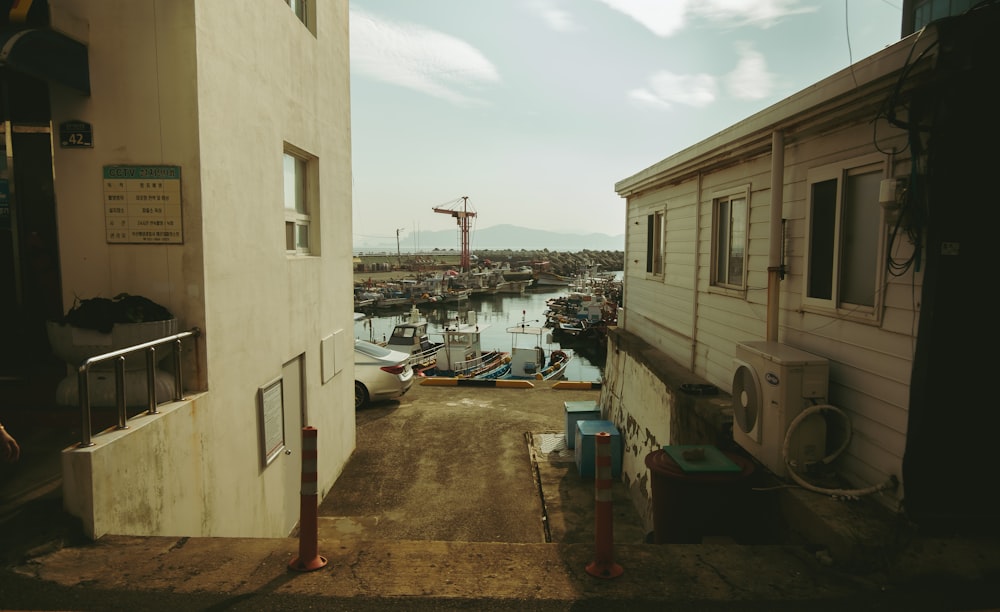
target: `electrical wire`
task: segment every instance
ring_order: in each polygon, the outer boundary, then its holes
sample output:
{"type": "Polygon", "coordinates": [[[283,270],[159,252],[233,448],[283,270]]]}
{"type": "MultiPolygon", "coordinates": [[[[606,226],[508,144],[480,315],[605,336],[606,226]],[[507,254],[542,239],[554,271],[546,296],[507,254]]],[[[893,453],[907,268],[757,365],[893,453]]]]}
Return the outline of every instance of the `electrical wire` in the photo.
{"type": "Polygon", "coordinates": [[[844,0],[845,35],[848,52],[850,72],[856,89],[859,86],[857,80],[854,70],[853,52],[851,47],[848,5],[850,0],[844,0]]]}

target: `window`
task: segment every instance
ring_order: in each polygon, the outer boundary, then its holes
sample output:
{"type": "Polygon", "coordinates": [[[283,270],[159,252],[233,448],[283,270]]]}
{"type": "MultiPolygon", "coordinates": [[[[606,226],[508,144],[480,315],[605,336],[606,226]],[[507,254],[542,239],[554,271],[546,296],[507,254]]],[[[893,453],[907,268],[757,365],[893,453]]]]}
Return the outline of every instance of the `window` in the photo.
{"type": "Polygon", "coordinates": [[[283,157],[284,191],[285,249],[290,254],[308,254],[312,251],[311,238],[313,231],[310,212],[311,188],[309,176],[310,161],[302,156],[286,151],[283,157]]]}
{"type": "Polygon", "coordinates": [[[663,228],[664,214],[661,210],[647,216],[647,245],[646,272],[655,275],[663,275],[663,248],[664,226],[663,228]]]}
{"type": "Polygon", "coordinates": [[[748,189],[744,188],[737,193],[729,194],[714,198],[713,206],[713,264],[712,285],[737,289],[743,289],[745,285],[748,209],[748,189]]]}
{"type": "Polygon", "coordinates": [[[883,174],[883,165],[879,155],[845,164],[826,167],[809,171],[809,195],[805,303],[865,313],[874,313],[879,292],[881,236],[881,208],[879,204],[879,189],[883,174]]]}
{"type": "Polygon", "coordinates": [[[310,32],[314,37],[316,34],[316,23],[315,14],[316,4],[315,0],[284,0],[286,4],[290,7],[293,13],[310,32]]]}
{"type": "Polygon", "coordinates": [[[308,24],[308,0],[285,0],[295,14],[303,24],[308,24]]]}

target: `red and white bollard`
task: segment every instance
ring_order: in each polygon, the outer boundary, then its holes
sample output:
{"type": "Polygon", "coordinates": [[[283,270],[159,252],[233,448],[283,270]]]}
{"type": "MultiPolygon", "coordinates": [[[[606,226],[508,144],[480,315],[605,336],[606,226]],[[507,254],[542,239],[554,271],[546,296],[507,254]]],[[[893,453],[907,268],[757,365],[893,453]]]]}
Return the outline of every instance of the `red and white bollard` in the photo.
{"type": "Polygon", "coordinates": [[[317,440],[318,430],[307,426],[302,429],[302,456],[300,500],[299,555],[289,563],[289,569],[296,571],[311,571],[319,569],[327,565],[327,559],[318,554],[318,453],[317,440]]]}
{"type": "Polygon", "coordinates": [[[601,432],[595,435],[595,559],[586,568],[587,573],[598,578],[615,578],[623,574],[623,568],[613,561],[613,525],[612,492],[613,481],[612,476],[611,435],[607,432],[601,432]]]}

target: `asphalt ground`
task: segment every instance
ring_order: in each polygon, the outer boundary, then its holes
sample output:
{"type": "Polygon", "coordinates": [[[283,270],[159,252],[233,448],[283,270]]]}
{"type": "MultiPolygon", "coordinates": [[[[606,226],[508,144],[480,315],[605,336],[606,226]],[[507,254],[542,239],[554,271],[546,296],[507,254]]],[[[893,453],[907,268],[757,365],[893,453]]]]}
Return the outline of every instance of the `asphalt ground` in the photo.
{"type": "Polygon", "coordinates": [[[923,539],[874,570],[861,572],[842,569],[809,544],[652,544],[620,481],[613,486],[613,547],[611,561],[622,573],[612,579],[587,572],[601,558],[595,542],[594,480],[581,478],[574,461],[553,440],[566,428],[563,402],[599,398],[599,390],[558,390],[548,381],[526,389],[415,386],[402,400],[381,403],[357,413],[357,448],[320,507],[316,541],[293,534],[287,538],[209,538],[104,536],[94,543],[78,539],[70,519],[57,513],[58,493],[50,489],[29,499],[20,512],[13,511],[2,524],[6,563],[0,570],[0,608],[27,610],[261,610],[609,610],[1000,610],[1000,548],[993,542],[923,539]],[[304,553],[319,566],[308,572],[293,569],[304,553]]]}
{"type": "MultiPolygon", "coordinates": [[[[420,385],[419,380],[400,402],[385,402],[357,412],[357,449],[319,509],[321,534],[336,538],[359,537],[383,539],[526,543],[562,542],[567,543],[594,542],[595,483],[593,477],[583,478],[577,468],[575,451],[567,449],[564,401],[599,400],[600,389],[560,389],[547,381],[528,388],[467,388],[420,385]]],[[[613,486],[615,540],[640,544],[648,534],[620,479],[613,486]]]]}

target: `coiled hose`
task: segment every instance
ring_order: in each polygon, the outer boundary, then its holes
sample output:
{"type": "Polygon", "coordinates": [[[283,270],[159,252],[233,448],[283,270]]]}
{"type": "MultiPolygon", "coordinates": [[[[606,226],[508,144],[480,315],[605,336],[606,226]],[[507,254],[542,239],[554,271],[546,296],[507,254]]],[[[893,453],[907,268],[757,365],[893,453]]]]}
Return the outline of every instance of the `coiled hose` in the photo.
{"type": "Polygon", "coordinates": [[[817,493],[844,498],[855,499],[887,489],[895,489],[898,484],[898,480],[894,474],[884,482],[864,488],[852,489],[834,489],[819,487],[808,482],[799,475],[789,458],[789,449],[792,436],[800,424],[811,415],[824,412],[832,412],[840,416],[845,424],[846,432],[843,443],[832,453],[820,460],[821,463],[828,464],[835,460],[849,445],[852,434],[852,428],[849,416],[844,411],[830,404],[820,404],[811,406],[803,410],[790,422],[784,438],[782,450],[782,456],[790,475],[795,482],[804,488],[817,493]]]}

